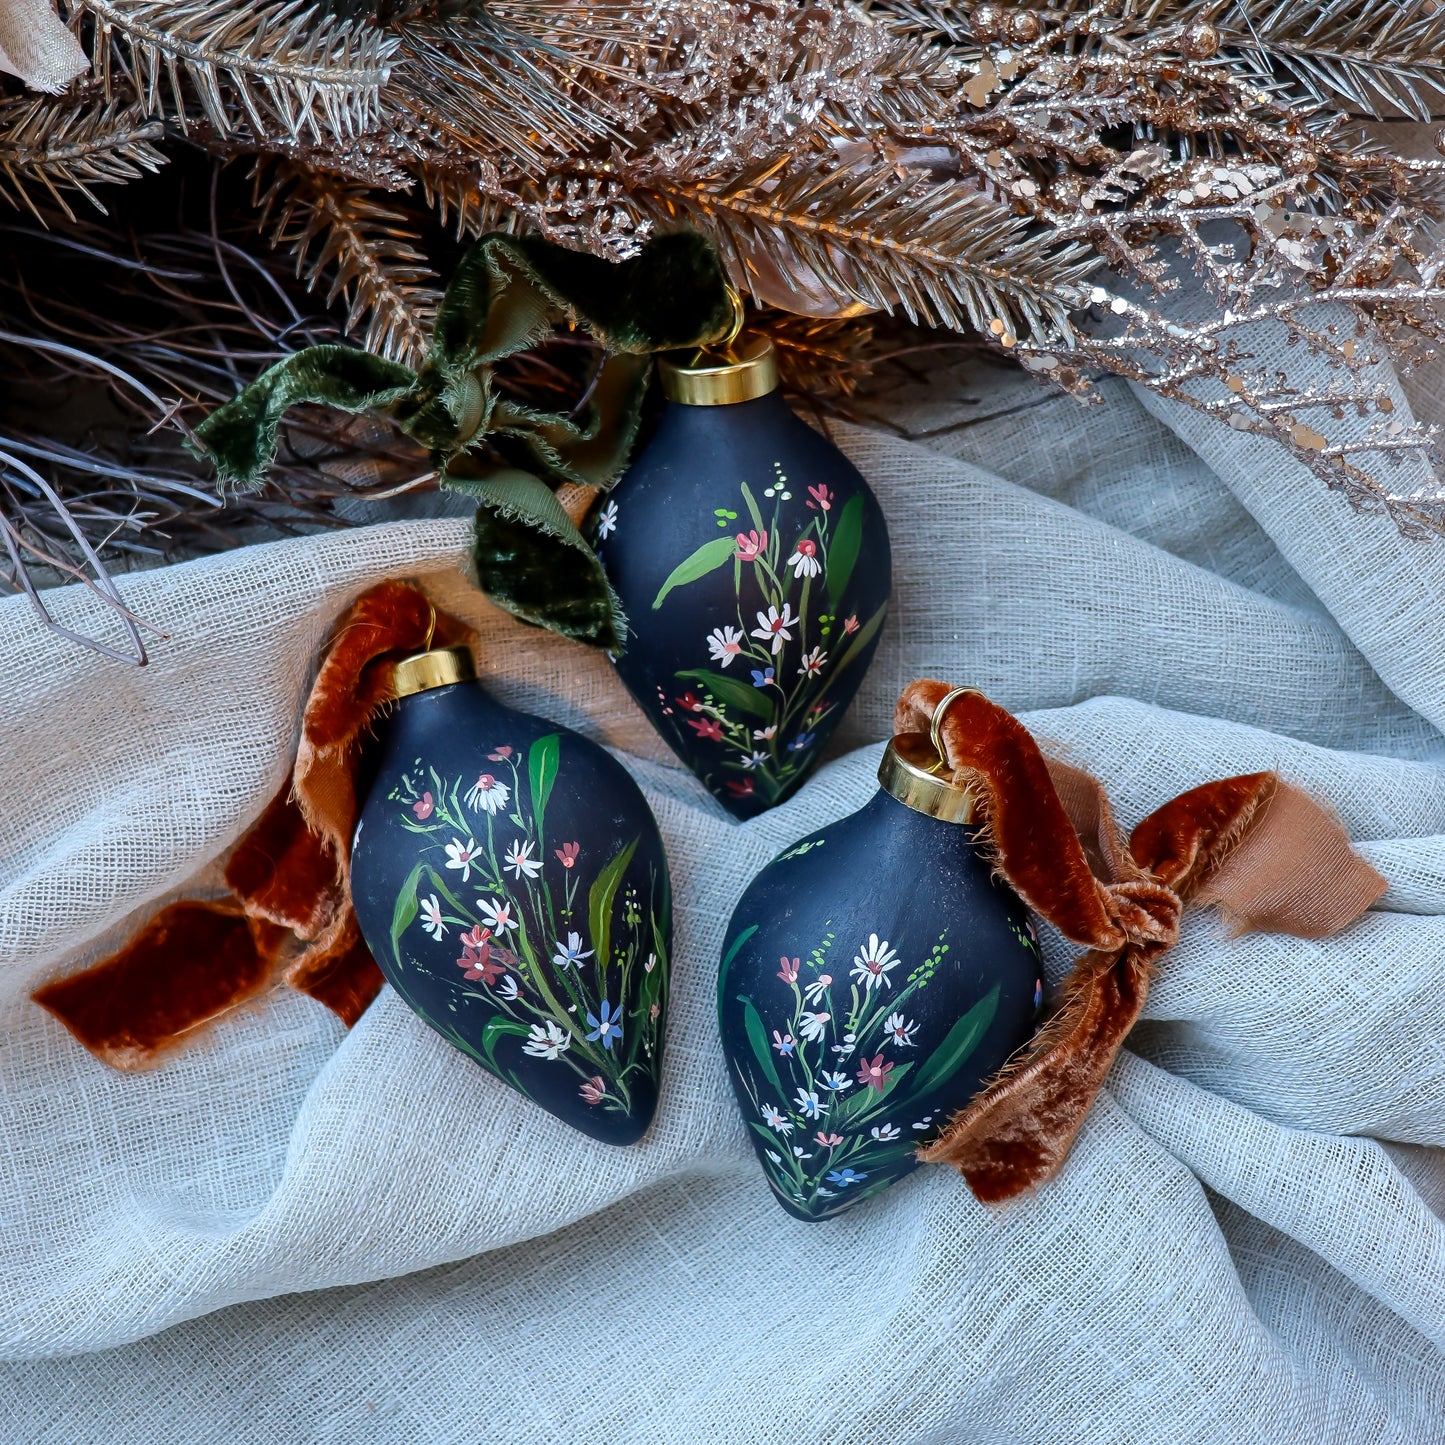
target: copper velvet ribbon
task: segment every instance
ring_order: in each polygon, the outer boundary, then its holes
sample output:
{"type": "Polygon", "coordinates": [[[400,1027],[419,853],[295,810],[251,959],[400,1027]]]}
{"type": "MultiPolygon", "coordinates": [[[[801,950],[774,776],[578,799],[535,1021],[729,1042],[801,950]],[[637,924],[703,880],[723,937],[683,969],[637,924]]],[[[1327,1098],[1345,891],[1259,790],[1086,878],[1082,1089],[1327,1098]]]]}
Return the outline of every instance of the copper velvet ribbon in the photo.
{"type": "MultiPolygon", "coordinates": [[[[941,750],[957,784],[971,788],[980,799],[984,837],[996,867],[1025,902],[1073,943],[1086,949],[1062,984],[1056,1009],[1045,1025],[919,1157],[957,1167],[981,1202],[1001,1202],[1047,1180],[1060,1167],[1121,1046],[1140,1014],[1160,958],[1177,940],[1186,904],[1218,905],[1236,931],[1271,930],[1308,938],[1331,935],[1358,917],[1386,889],[1386,880],[1353,852],[1339,823],[1319,805],[1269,771],[1228,778],[1190,789],[1150,814],[1125,838],[1096,779],[1078,768],[1044,758],[1031,735],[1012,715],[976,692],[955,697],[937,725],[941,750]]],[[[929,731],[936,710],[952,688],[924,679],[905,689],[896,708],[896,732],[929,731]]]]}
{"type": "Polygon", "coordinates": [[[360,596],[338,620],[307,702],[294,767],[287,782],[231,853],[224,872],[231,897],[214,901],[184,900],[163,908],[123,948],[80,972],[44,985],[32,995],[100,1059],[122,1070],[145,1067],[211,1020],[262,992],[278,975],[286,984],[319,1000],[351,1026],[375,997],[383,979],[359,932],[348,889],[350,843],[359,810],[355,772],[375,711],[391,698],[395,663],[430,644],[449,645],[470,636],[462,623],[435,611],[420,590],[401,582],[383,582],[360,596]]]}

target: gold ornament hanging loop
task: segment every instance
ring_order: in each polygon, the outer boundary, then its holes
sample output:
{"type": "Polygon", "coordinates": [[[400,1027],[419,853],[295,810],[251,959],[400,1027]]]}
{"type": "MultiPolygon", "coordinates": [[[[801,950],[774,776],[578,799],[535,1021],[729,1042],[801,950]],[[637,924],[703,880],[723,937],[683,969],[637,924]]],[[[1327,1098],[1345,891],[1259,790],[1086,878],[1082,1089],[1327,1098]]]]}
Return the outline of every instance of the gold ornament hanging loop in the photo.
{"type": "Polygon", "coordinates": [[[941,737],[941,727],[951,706],[961,697],[969,694],[986,697],[979,689],[968,687],[954,687],[943,696],[934,709],[930,721],[930,739],[933,747],[940,758],[947,759],[941,737]]]}
{"type": "Polygon", "coordinates": [[[729,281],[725,283],[726,295],[733,312],[732,325],[720,345],[726,350],[731,348],[743,329],[745,318],[744,303],[740,293],[729,281]]]}

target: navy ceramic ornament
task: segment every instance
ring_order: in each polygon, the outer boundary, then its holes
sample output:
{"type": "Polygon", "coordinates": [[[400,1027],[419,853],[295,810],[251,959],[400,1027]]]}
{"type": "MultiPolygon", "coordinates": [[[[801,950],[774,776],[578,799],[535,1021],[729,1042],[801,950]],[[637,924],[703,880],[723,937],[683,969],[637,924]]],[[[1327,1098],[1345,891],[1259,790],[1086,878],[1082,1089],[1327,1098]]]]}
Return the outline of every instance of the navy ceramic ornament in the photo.
{"type": "Polygon", "coordinates": [[[917,1167],[916,1147],[937,1137],[948,1120],[1031,1034],[1042,997],[1041,963],[1032,925],[1021,901],[994,876],[971,827],[973,796],[935,773],[942,762],[925,734],[895,737],[879,766],[880,790],[863,809],[799,841],[772,861],[744,892],[727,930],[719,977],[719,1025],[737,1099],[767,1181],[787,1212],[808,1222],[830,1217],[876,1194],[917,1167]]]}
{"type": "Polygon", "coordinates": [[[748,818],[784,800],[803,782],[855,692],[877,645],[891,590],[891,554],[883,514],[868,484],[835,446],[796,417],[781,396],[771,341],[754,337],[717,357],[658,363],[667,403],[654,436],[610,495],[595,519],[597,552],[628,617],[629,633],[616,670],[665,740],[733,815],[748,818]]]}
{"type": "Polygon", "coordinates": [[[356,828],[351,861],[352,900],[364,937],[388,981],[411,1008],[454,1046],[542,1107],[596,1140],[625,1146],[644,1134],[656,1109],[666,1020],[671,926],[670,882],[662,842],[649,806],[625,770],[601,748],[574,732],[497,704],[478,684],[467,648],[423,652],[397,665],[395,711],[384,725],[376,772],[356,828]]]}

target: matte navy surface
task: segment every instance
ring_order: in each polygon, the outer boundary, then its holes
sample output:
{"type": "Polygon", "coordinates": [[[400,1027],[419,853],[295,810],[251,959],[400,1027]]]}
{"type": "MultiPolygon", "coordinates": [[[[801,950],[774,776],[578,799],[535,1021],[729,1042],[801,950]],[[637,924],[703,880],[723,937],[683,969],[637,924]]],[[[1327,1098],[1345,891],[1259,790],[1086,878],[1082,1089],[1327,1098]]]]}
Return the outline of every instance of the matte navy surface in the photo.
{"type": "Polygon", "coordinates": [[[665,740],[732,814],[750,818],[788,797],[806,777],[855,692],[876,648],[891,589],[891,554],[883,513],[864,479],[835,446],[796,417],[777,391],[751,401],[719,407],[668,403],[655,434],[595,517],[597,551],[629,617],[630,633],[616,670],[665,740]]]}
{"type": "Polygon", "coordinates": [[[915,1147],[937,1136],[948,1119],[1031,1034],[1041,999],[1041,966],[1032,924],[1016,894],[994,879],[967,826],[937,821],[908,808],[881,790],[863,809],[799,841],[771,862],[745,891],[728,927],[719,975],[719,1026],[737,1099],[766,1178],[786,1211],[803,1221],[824,1219],[873,1196],[917,1167],[915,1147]]]}
{"type": "Polygon", "coordinates": [[[625,1146],[643,1135],[656,1109],[668,1000],[671,906],[668,870],[656,823],[639,789],[611,755],[574,732],[497,704],[475,683],[461,683],[402,698],[385,730],[352,852],[352,892],[363,935],[389,982],[418,1015],[461,1051],[553,1114],[595,1139],[625,1146]]]}

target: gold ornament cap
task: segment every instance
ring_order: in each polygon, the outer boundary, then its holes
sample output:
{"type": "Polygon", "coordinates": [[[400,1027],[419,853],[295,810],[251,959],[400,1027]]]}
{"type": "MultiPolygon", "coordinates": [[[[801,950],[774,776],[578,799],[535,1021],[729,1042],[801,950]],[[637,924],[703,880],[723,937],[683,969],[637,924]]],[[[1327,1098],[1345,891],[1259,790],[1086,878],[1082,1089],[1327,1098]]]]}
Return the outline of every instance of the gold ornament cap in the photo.
{"type": "Polygon", "coordinates": [[[879,783],[888,794],[911,809],[945,822],[968,823],[975,819],[978,799],[974,792],[953,782],[948,765],[932,743],[927,732],[897,734],[886,747],[878,772],[879,783]]]}
{"type": "Polygon", "coordinates": [[[659,356],[658,369],[664,395],[671,401],[693,406],[720,406],[750,401],[774,391],[780,384],[775,350],[772,341],[766,336],[754,334],[741,337],[722,346],[659,356]]]}
{"type": "Polygon", "coordinates": [[[458,683],[476,681],[476,668],[470,649],[464,645],[444,648],[429,649],[406,657],[396,665],[393,684],[393,695],[398,698],[458,683]]]}

